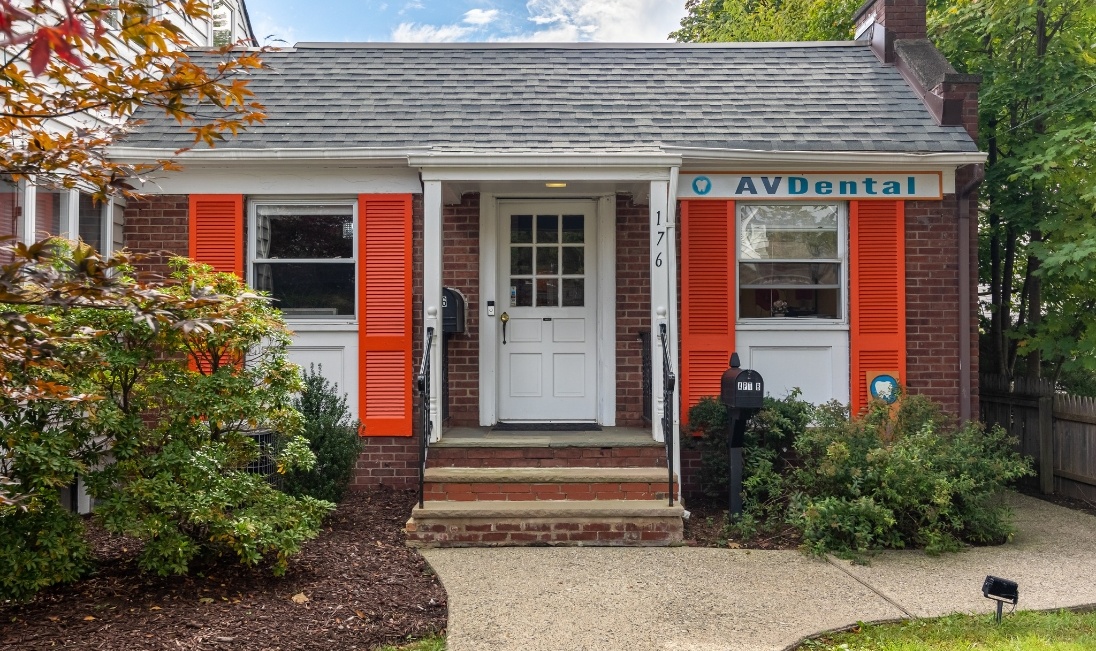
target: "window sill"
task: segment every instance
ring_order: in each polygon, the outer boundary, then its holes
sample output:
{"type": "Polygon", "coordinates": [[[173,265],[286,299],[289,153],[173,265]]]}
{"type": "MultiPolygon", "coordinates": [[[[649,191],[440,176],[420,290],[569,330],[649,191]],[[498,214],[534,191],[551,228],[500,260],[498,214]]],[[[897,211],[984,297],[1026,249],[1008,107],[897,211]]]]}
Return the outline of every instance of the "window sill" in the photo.
{"type": "Polygon", "coordinates": [[[309,319],[286,319],[286,323],[290,330],[297,332],[357,332],[359,328],[358,320],[331,320],[309,319]]]}
{"type": "Polygon", "coordinates": [[[771,318],[753,319],[736,322],[736,329],[744,331],[787,330],[836,331],[845,331],[849,329],[848,323],[842,320],[818,319],[811,317],[788,317],[784,318],[771,318]]]}

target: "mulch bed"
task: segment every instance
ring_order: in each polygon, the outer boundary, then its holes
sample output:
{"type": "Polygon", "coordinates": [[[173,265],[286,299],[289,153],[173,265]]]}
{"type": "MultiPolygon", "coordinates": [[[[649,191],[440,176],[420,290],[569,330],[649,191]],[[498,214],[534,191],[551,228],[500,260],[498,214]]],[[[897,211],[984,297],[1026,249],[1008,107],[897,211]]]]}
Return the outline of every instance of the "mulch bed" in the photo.
{"type": "Polygon", "coordinates": [[[683,537],[686,544],[691,546],[742,549],[797,549],[801,541],[798,531],[788,525],[776,531],[747,538],[731,534],[726,529],[728,506],[725,501],[719,501],[705,497],[692,497],[685,502],[686,509],[690,512],[690,518],[685,521],[683,537]]]}
{"type": "Polygon", "coordinates": [[[109,536],[89,525],[98,563],[98,571],[83,581],[43,592],[25,606],[0,605],[0,649],[102,649],[134,651],[172,649],[325,650],[365,650],[445,631],[448,601],[440,582],[417,552],[404,546],[403,528],[415,498],[411,492],[380,488],[370,491],[349,493],[337,510],[327,518],[323,532],[291,561],[289,570],[283,578],[234,566],[214,567],[187,577],[161,578],[140,573],[136,566],[137,542],[109,536]]]}
{"type": "Polygon", "coordinates": [[[1096,517],[1096,502],[1062,496],[1053,494],[1049,495],[1042,494],[1038,488],[1033,486],[1023,485],[1018,488],[1018,491],[1027,496],[1050,502],[1059,506],[1087,513],[1096,517]]]}

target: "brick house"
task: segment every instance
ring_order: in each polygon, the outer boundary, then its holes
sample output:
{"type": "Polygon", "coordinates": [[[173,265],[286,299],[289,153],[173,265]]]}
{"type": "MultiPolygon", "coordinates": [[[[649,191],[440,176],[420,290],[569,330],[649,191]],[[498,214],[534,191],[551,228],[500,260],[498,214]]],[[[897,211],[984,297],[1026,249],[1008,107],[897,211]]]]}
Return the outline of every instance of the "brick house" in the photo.
{"type": "MultiPolygon", "coordinates": [[[[425,503],[408,526],[416,543],[475,544],[551,543],[662,544],[680,538],[681,505],[669,506],[665,440],[678,441],[684,411],[703,396],[715,395],[732,351],[765,377],[768,393],[780,397],[797,386],[810,401],[840,400],[861,408],[875,379],[887,375],[969,419],[977,380],[974,192],[985,156],[976,148],[977,78],[957,74],[925,38],[925,0],[869,0],[858,14],[857,41],[837,43],[678,45],[538,44],[304,44],[266,56],[270,69],[253,73],[251,86],[268,108],[268,121],[213,149],[195,149],[180,156],[186,168],[145,188],[154,195],[125,209],[125,243],[135,251],[172,250],[241,274],[255,287],[272,292],[295,331],[294,361],[316,364],[348,394],[365,427],[368,446],[359,464],[359,483],[413,484],[419,477],[419,445],[428,416],[430,451],[425,503]],[[412,388],[429,341],[431,394],[423,413],[412,388]],[[680,381],[665,402],[664,364],[680,381]]],[[[125,159],[149,160],[189,144],[189,135],[160,116],[150,115],[115,154],[125,159]]],[[[673,452],[669,469],[690,485],[689,462],[673,452]]]]}

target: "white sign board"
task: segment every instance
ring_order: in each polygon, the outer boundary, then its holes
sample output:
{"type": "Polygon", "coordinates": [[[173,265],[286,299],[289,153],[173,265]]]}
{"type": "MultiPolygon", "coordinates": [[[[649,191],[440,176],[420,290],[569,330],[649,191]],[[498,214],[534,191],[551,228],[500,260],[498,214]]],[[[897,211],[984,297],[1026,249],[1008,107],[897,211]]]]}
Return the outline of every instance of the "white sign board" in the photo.
{"type": "Polygon", "coordinates": [[[926,173],[807,173],[729,174],[684,174],[680,176],[677,197],[683,199],[831,199],[856,200],[939,199],[943,197],[942,176],[939,172],[926,173]]]}

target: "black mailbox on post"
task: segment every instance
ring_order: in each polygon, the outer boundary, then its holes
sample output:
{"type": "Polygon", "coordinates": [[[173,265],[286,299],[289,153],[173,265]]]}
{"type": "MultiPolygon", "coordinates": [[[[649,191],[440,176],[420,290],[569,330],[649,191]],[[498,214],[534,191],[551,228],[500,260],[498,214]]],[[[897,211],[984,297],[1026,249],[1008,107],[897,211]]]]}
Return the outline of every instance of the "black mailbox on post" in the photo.
{"type": "Polygon", "coordinates": [[[465,322],[466,308],[466,303],[463,295],[457,290],[450,288],[443,288],[442,304],[443,320],[442,329],[443,333],[464,333],[466,328],[465,322]]]}
{"type": "Polygon", "coordinates": [[[730,367],[721,377],[721,402],[726,406],[728,414],[727,432],[730,475],[729,477],[730,515],[736,515],[742,512],[741,493],[742,489],[744,436],[748,419],[758,412],[764,406],[764,380],[758,372],[748,369],[741,369],[738,353],[733,353],[730,360],[730,367]]]}

